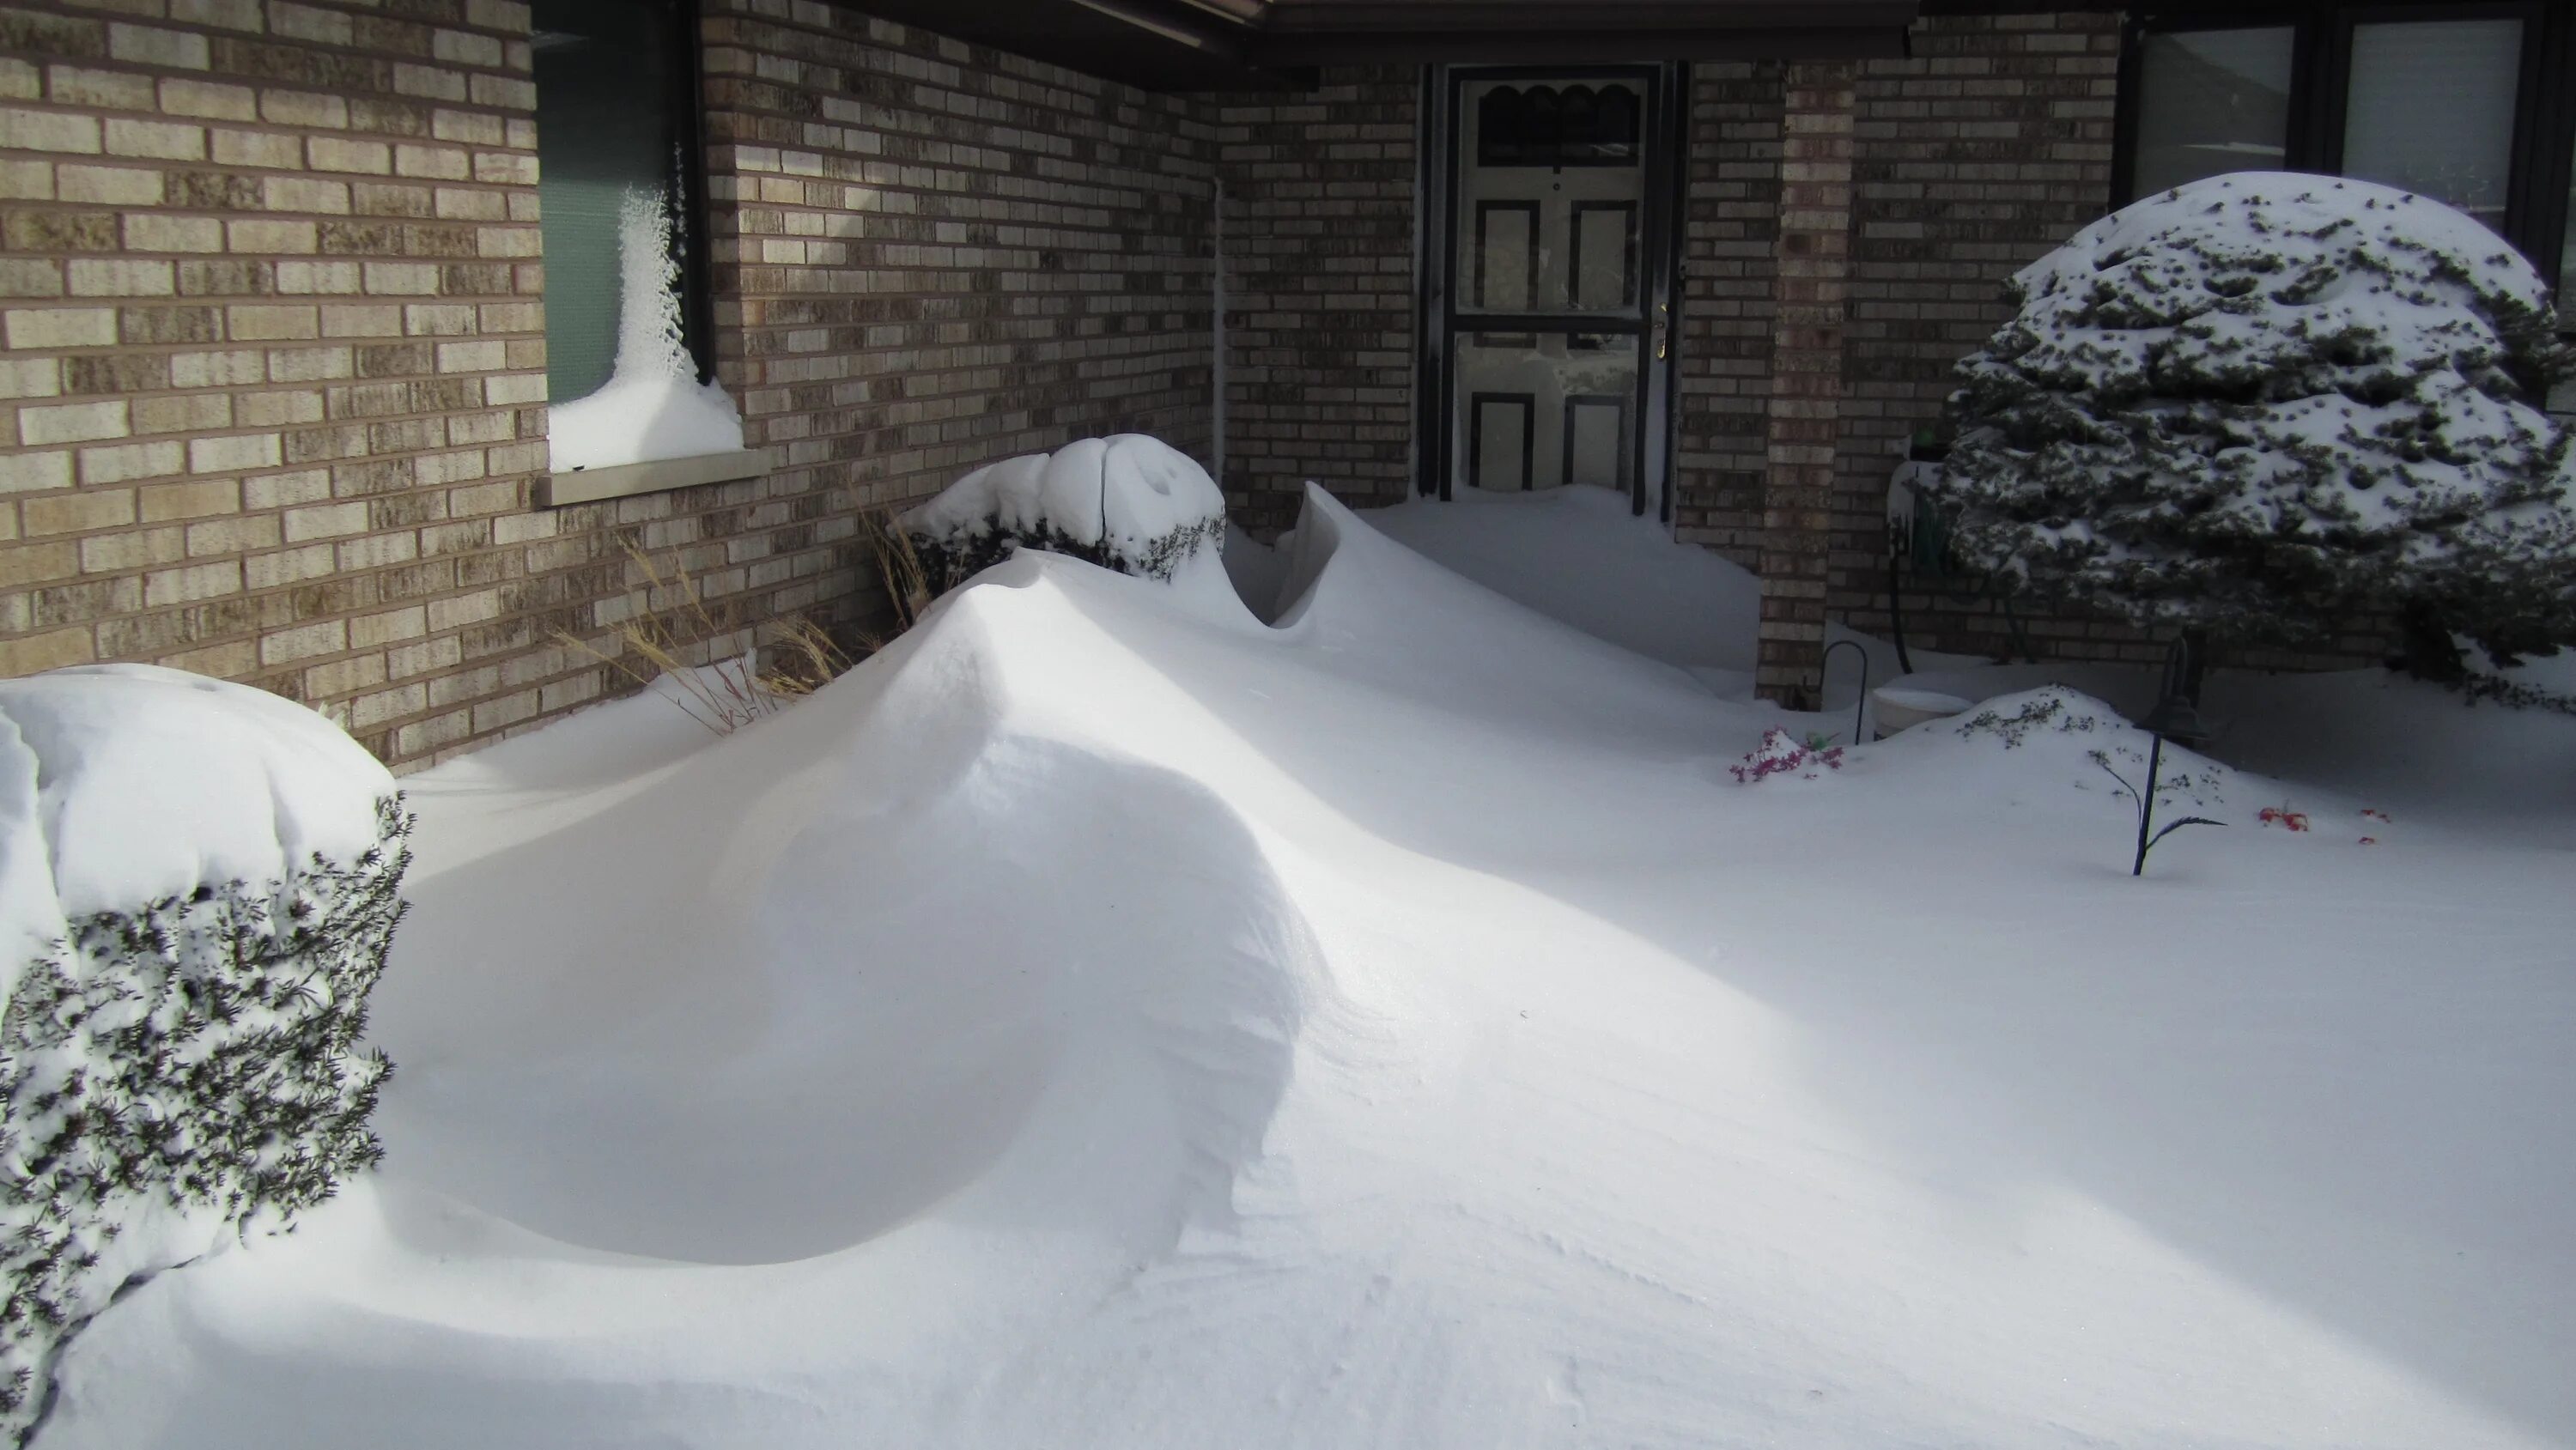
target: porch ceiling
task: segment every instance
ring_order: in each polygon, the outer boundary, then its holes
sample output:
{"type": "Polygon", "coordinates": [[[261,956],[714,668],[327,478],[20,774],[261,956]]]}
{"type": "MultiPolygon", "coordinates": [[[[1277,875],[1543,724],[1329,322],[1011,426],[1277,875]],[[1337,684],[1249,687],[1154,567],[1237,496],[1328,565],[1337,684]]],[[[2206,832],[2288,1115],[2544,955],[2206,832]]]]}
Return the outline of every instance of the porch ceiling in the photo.
{"type": "Polygon", "coordinates": [[[1833,58],[1901,55],[1919,0],[847,0],[853,9],[1158,91],[1272,89],[1303,85],[1313,67],[1351,63],[1580,63],[1645,59],[1833,58]]]}

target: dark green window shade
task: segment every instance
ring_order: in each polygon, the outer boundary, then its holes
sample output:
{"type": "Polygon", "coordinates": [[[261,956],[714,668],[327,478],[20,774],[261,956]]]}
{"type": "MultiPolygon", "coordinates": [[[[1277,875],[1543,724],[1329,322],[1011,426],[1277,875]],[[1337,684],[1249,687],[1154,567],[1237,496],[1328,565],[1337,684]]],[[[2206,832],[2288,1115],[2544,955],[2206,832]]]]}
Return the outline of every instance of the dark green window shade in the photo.
{"type": "Polygon", "coordinates": [[[619,321],[620,201],[631,189],[666,197],[673,161],[666,11],[662,5],[631,0],[536,0],[533,10],[549,396],[557,404],[584,397],[609,381],[615,360],[619,321]]]}

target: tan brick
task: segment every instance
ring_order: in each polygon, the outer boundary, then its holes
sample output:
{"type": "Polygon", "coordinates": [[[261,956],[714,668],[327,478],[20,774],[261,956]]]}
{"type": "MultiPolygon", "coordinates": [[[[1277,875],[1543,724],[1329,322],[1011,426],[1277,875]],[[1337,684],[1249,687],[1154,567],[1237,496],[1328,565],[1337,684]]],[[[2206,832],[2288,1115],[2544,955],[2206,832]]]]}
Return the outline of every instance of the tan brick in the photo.
{"type": "Polygon", "coordinates": [[[214,127],[210,132],[210,159],[227,167],[259,167],[277,169],[292,169],[301,166],[301,143],[297,137],[270,132],[241,131],[214,127]]]}
{"type": "Polygon", "coordinates": [[[213,218],[169,216],[130,212],[124,219],[125,242],[129,251],[207,253],[225,251],[223,224],[213,218]]]}
{"type": "Polygon", "coordinates": [[[81,297],[163,297],[176,295],[175,270],[169,261],[118,259],[107,260],[77,259],[67,264],[66,273],[69,293],[81,297]]]}
{"type": "Polygon", "coordinates": [[[274,514],[219,519],[190,525],[186,531],[186,551],[188,556],[240,555],[277,548],[282,542],[282,523],[274,514]]]}
{"type": "Polygon", "coordinates": [[[0,333],[5,333],[8,347],[21,350],[114,345],[118,339],[115,311],[109,309],[91,308],[9,310],[0,321],[0,333]]]}
{"type": "Polygon", "coordinates": [[[173,160],[200,160],[206,157],[206,128],[194,125],[113,118],[106,121],[104,131],[104,150],[109,154],[121,157],[173,160]]]}
{"type": "Polygon", "coordinates": [[[159,83],[159,105],[163,113],[215,120],[254,121],[258,118],[257,94],[250,87],[171,78],[159,83]]]}
{"type": "Polygon", "coordinates": [[[364,532],[369,526],[368,506],[360,502],[322,505],[288,509],[283,516],[285,539],[291,543],[345,536],[364,532]]]}
{"type": "Polygon", "coordinates": [[[277,433],[226,437],[192,439],[188,445],[188,466],[191,473],[223,472],[275,466],[282,462],[282,440],[277,433]]]}
{"type": "Polygon", "coordinates": [[[245,507],[253,509],[269,509],[317,502],[331,498],[330,479],[327,470],[306,470],[297,472],[255,476],[243,480],[245,507]]]}
{"type": "Polygon", "coordinates": [[[20,501],[21,517],[25,532],[29,537],[121,527],[135,522],[134,493],[129,489],[87,490],[30,497],[20,501]]]}
{"type": "Polygon", "coordinates": [[[177,528],[154,528],[95,535],[79,540],[81,567],[84,573],[97,574],[132,572],[175,563],[185,557],[183,531],[177,528]]]}
{"type": "Polygon", "coordinates": [[[506,352],[504,345],[495,340],[439,344],[437,351],[437,370],[442,373],[492,371],[505,366],[506,352]]]}
{"type": "Polygon", "coordinates": [[[348,125],[348,106],[344,99],[332,95],[287,91],[262,91],[260,98],[261,116],[272,123],[318,129],[346,129],[348,125]]]}
{"type": "Polygon", "coordinates": [[[315,307],[238,304],[225,308],[227,336],[237,341],[298,340],[319,337],[318,316],[315,307]]]}
{"type": "Polygon", "coordinates": [[[243,570],[239,559],[227,559],[150,572],[145,577],[145,607],[164,607],[237,594],[243,591],[243,570]]]}
{"type": "Polygon", "coordinates": [[[399,336],[401,332],[401,309],[395,306],[327,305],[321,309],[321,335],[334,338],[399,336]]]}
{"type": "Polygon", "coordinates": [[[324,620],[263,636],[259,643],[261,664],[269,665],[291,662],[347,649],[345,622],[338,620],[324,620]]]}
{"type": "Polygon", "coordinates": [[[266,379],[265,355],[257,349],[175,353],[170,356],[171,384],[181,388],[256,384],[266,379]]]}
{"type": "Polygon", "coordinates": [[[33,100],[41,98],[43,87],[42,77],[36,66],[28,61],[11,57],[0,56],[0,99],[33,100]]]}
{"type": "Polygon", "coordinates": [[[384,143],[371,141],[358,142],[322,137],[313,137],[306,140],[307,163],[315,170],[381,175],[390,173],[392,168],[390,147],[384,143]]]}
{"type": "Polygon", "coordinates": [[[126,24],[110,24],[109,29],[109,52],[114,59],[180,69],[207,69],[210,64],[210,46],[204,36],[182,31],[126,24]]]}
{"type": "Polygon", "coordinates": [[[47,161],[16,159],[0,159],[0,200],[49,200],[55,197],[55,164],[47,161]]]}
{"type": "Polygon", "coordinates": [[[360,265],[353,262],[282,262],[277,265],[275,276],[277,291],[282,295],[348,295],[358,293],[362,286],[360,265]]]}
{"type": "Polygon", "coordinates": [[[381,613],[355,617],[350,622],[350,647],[354,649],[374,649],[400,641],[418,638],[426,632],[426,612],[424,607],[415,605],[381,613]]]}
{"type": "Polygon", "coordinates": [[[103,122],[97,117],[58,112],[0,107],[0,148],[97,155],[102,149],[103,122]]]}
{"type": "Polygon", "coordinates": [[[172,20],[234,30],[255,32],[266,28],[260,0],[170,0],[169,15],[172,20]]]}
{"type": "Polygon", "coordinates": [[[260,180],[261,205],[267,210],[332,215],[347,215],[350,210],[348,186],[344,183],[289,176],[267,176],[260,180]]]}
{"type": "Polygon", "coordinates": [[[60,365],[51,358],[0,359],[0,399],[38,399],[58,396],[60,392],[60,365]]]}
{"type": "Polygon", "coordinates": [[[468,152],[456,147],[402,144],[394,146],[393,161],[395,173],[402,176],[438,180],[466,180],[471,174],[471,162],[468,152]]]}
{"type": "Polygon", "coordinates": [[[72,454],[67,450],[35,453],[0,454],[0,494],[66,488],[73,484],[72,454]]]}
{"type": "Polygon", "coordinates": [[[237,679],[250,674],[257,668],[256,646],[246,641],[233,641],[196,648],[158,657],[154,662],[165,667],[184,670],[216,678],[237,679]]]}
{"type": "Polygon", "coordinates": [[[130,430],[128,403],[116,401],[23,408],[18,415],[21,441],[29,445],[96,440],[126,436],[130,430]]]}
{"type": "Polygon", "coordinates": [[[353,693],[383,684],[387,665],[380,654],[353,657],[316,666],[306,671],[303,683],[308,698],[316,699],[353,693]]]}
{"type": "Polygon", "coordinates": [[[233,220],[225,224],[229,249],[237,253],[308,254],[316,251],[316,224],[308,220],[256,220],[233,220]]]}
{"type": "Polygon", "coordinates": [[[141,433],[190,432],[230,427],[232,421],[230,396],[221,394],[182,394],[138,397],[131,402],[135,432],[141,433]]]}
{"type": "Polygon", "coordinates": [[[81,483],[92,486],[125,483],[140,479],[176,475],[184,469],[184,446],[174,439],[81,449],[78,467],[81,483]]]}
{"type": "Polygon", "coordinates": [[[83,627],[12,639],[0,639],[0,676],[22,676],[56,668],[93,662],[95,656],[90,629],[83,627]]]}
{"type": "Polygon", "coordinates": [[[239,512],[241,489],[239,481],[232,479],[213,479],[142,487],[138,491],[139,518],[144,522],[151,523],[239,512]]]}
{"type": "Polygon", "coordinates": [[[248,427],[272,427],[321,422],[325,415],[323,397],[319,392],[307,390],[265,392],[240,395],[236,398],[235,414],[238,424],[248,427]]]}
{"type": "Polygon", "coordinates": [[[368,262],[363,265],[366,292],[376,295],[435,295],[440,287],[440,268],[434,264],[398,262],[368,262]]]}
{"type": "Polygon", "coordinates": [[[286,0],[268,0],[267,17],[271,33],[294,39],[327,45],[346,46],[353,44],[353,22],[347,14],[339,11],[290,3],[286,0]]]}
{"type": "Polygon", "coordinates": [[[49,543],[12,545],[0,548],[0,588],[21,588],[76,576],[82,568],[79,546],[69,540],[49,543]]]}
{"type": "Polygon", "coordinates": [[[151,111],[156,104],[152,78],[127,72],[108,71],[58,64],[47,68],[45,81],[48,98],[57,104],[96,108],[151,111]]]}
{"type": "Polygon", "coordinates": [[[336,567],[332,548],[325,543],[301,548],[254,556],[244,561],[246,586],[253,591],[283,587],[308,580],[328,576],[336,567]]]}
{"type": "Polygon", "coordinates": [[[163,202],[164,184],[162,172],[147,169],[63,164],[57,170],[57,184],[61,201],[120,206],[154,206],[163,202]]]}

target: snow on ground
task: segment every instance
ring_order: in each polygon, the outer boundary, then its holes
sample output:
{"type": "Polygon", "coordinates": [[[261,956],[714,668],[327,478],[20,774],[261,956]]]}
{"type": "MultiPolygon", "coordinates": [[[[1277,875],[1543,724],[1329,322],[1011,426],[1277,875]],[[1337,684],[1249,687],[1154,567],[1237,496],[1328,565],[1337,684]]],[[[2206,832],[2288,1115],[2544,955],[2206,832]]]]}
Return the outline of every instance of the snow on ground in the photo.
{"type": "Polygon", "coordinates": [[[2115,726],[2002,738],[1935,725],[1848,754],[1842,770],[1740,787],[1726,772],[1780,716],[1494,597],[1319,497],[1277,572],[1299,594],[1265,627],[1203,559],[1170,587],[1029,554],[947,600],[897,645],[794,710],[716,743],[655,701],[619,703],[417,778],[415,901],[374,1019],[401,1071],[384,1101],[385,1168],[298,1231],[153,1280],[76,1343],[46,1447],[1526,1446],[2548,1446],[2576,1439],[2576,1121],[2570,858],[2576,722],[2452,709],[2444,737],[2513,753],[2522,798],[2422,796],[2364,847],[2357,813],[2440,773],[2405,759],[2313,789],[2221,771],[2220,829],[2183,832],[2129,879],[2130,815],[2084,752],[2124,745],[2115,726]],[[2279,793],[2315,799],[2319,830],[2260,826],[2279,793]]]}

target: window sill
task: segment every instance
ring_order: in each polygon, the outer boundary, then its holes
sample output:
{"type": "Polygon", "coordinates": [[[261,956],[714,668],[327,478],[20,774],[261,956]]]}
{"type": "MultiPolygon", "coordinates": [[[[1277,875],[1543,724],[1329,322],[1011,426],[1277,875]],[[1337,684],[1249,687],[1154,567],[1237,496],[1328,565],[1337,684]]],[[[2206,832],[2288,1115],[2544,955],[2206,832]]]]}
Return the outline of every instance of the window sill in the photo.
{"type": "Polygon", "coordinates": [[[535,507],[555,508],[754,477],[769,471],[766,456],[756,449],[729,452],[641,462],[632,464],[554,472],[538,482],[535,492],[535,507]]]}

